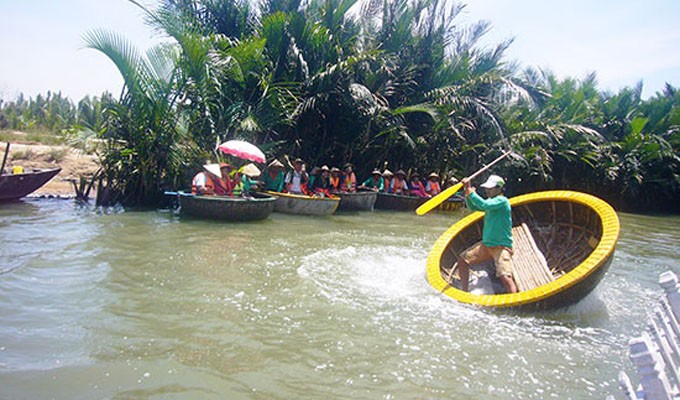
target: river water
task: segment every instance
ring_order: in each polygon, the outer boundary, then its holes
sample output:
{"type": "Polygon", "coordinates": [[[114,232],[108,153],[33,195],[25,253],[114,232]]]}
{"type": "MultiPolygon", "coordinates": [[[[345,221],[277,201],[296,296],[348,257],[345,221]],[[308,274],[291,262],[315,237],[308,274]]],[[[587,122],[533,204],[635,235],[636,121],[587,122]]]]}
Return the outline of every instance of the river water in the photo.
{"type": "Polygon", "coordinates": [[[419,216],[409,213],[385,212],[342,214],[326,217],[302,217],[276,214],[257,223],[228,224],[182,218],[170,211],[136,212],[78,206],[64,200],[29,200],[0,206],[0,398],[5,399],[293,399],[369,399],[454,398],[487,399],[603,398],[609,394],[623,398],[616,379],[620,370],[633,374],[627,347],[629,338],[643,332],[650,310],[662,295],[657,283],[659,273],[677,269],[680,218],[621,215],[622,230],[613,264],[597,289],[578,304],[557,311],[519,315],[485,310],[457,303],[433,290],[425,280],[425,261],[433,241],[465,212],[419,216]]]}

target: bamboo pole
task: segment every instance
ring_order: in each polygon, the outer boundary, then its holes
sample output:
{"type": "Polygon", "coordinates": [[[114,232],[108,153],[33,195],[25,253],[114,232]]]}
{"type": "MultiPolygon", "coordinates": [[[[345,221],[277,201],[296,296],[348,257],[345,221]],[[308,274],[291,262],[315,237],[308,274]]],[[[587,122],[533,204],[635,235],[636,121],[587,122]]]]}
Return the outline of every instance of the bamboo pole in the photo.
{"type": "Polygon", "coordinates": [[[0,169],[0,175],[4,173],[4,170],[8,156],[10,147],[10,142],[7,142],[6,147],[5,153],[3,158],[2,165],[0,169]]]}

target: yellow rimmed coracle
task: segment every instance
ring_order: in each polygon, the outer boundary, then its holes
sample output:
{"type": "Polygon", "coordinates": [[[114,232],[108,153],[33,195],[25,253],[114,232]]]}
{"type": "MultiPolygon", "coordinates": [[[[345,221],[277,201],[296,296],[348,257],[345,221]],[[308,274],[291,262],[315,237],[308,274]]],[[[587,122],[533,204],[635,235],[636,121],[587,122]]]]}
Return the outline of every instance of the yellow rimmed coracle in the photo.
{"type": "Polygon", "coordinates": [[[588,194],[571,191],[548,191],[527,194],[510,199],[513,220],[514,256],[515,279],[524,290],[513,294],[476,294],[460,290],[456,272],[457,259],[465,250],[481,240],[484,213],[478,212],[472,213],[451,226],[433,245],[427,260],[427,279],[435,289],[460,302],[494,308],[535,309],[549,309],[570,305],[582,299],[596,287],[611,263],[620,228],[618,217],[612,207],[601,199],[588,194]]]}

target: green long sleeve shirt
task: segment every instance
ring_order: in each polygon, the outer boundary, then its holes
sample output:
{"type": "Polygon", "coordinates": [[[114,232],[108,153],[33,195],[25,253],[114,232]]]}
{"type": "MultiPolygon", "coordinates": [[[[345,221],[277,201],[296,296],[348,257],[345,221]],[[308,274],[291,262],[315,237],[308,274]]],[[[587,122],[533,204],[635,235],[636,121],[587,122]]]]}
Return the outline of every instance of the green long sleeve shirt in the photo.
{"type": "Polygon", "coordinates": [[[278,172],[274,178],[272,178],[270,172],[265,172],[263,177],[265,189],[266,190],[278,192],[282,192],[284,185],[284,173],[281,171],[278,172]]]}
{"type": "Polygon", "coordinates": [[[488,199],[484,199],[474,192],[466,197],[466,204],[469,209],[476,211],[482,211],[485,213],[484,218],[484,223],[482,235],[482,243],[488,247],[502,246],[512,248],[513,244],[512,235],[512,222],[511,209],[509,201],[505,196],[499,195],[488,199]]]}
{"type": "Polygon", "coordinates": [[[377,183],[375,182],[374,181],[372,177],[367,178],[361,185],[367,187],[371,188],[375,188],[382,192],[383,190],[384,192],[384,180],[381,176],[377,183]]]}

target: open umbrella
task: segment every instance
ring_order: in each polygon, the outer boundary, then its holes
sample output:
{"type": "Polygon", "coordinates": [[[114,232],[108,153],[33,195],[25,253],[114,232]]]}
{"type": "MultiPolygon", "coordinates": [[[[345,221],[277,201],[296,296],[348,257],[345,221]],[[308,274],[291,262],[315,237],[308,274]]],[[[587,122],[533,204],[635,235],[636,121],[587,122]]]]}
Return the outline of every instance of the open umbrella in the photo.
{"type": "Polygon", "coordinates": [[[254,145],[248,142],[240,140],[229,140],[219,145],[218,147],[223,153],[259,163],[265,163],[265,158],[264,153],[254,145]]]}

